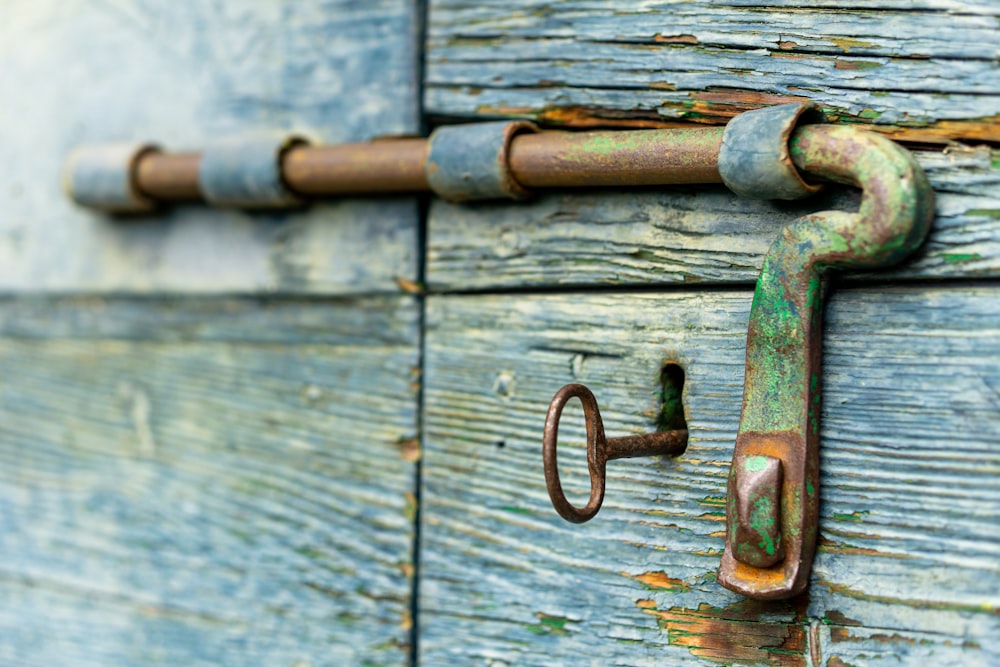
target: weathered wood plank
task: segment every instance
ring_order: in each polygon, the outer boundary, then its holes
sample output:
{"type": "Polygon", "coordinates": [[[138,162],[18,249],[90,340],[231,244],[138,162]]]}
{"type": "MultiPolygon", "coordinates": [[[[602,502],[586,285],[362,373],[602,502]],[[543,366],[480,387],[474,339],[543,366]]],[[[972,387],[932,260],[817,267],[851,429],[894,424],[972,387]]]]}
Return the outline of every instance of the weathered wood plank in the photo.
{"type": "MultiPolygon", "coordinates": [[[[844,289],[833,295],[825,338],[820,547],[808,594],[787,604],[750,604],[714,582],[724,540],[725,486],[739,415],[750,291],[525,295],[431,296],[428,301],[425,376],[425,434],[420,578],[421,654],[425,665],[464,664],[495,659],[505,664],[676,664],[692,662],[803,664],[819,653],[856,663],[869,648],[904,645],[911,658],[961,656],[961,664],[990,664],[1000,659],[1000,414],[1000,322],[996,287],[844,289]],[[572,380],[590,385],[598,397],[609,436],[650,430],[659,412],[660,368],[669,359],[686,370],[683,402],[692,440],[682,458],[611,462],[605,507],[594,521],[578,527],[562,521],[550,507],[541,470],[540,438],[547,402],[558,387],[572,380]],[[825,642],[812,622],[848,628],[825,642]]],[[[577,412],[563,418],[561,469],[573,499],[585,498],[585,469],[582,424],[577,412]]]]}
{"type": "Polygon", "coordinates": [[[957,138],[998,140],[1000,110],[997,53],[1000,35],[995,2],[881,3],[876,7],[834,3],[766,2],[714,3],[695,0],[635,3],[609,8],[578,0],[558,2],[470,2],[466,0],[432,0],[430,13],[425,101],[428,112],[442,116],[505,115],[531,116],[555,123],[586,124],[594,122],[692,120],[718,122],[746,108],[783,100],[811,99],[844,121],[870,123],[891,131],[912,127],[906,136],[925,140],[957,138]]]}
{"type": "Polygon", "coordinates": [[[417,448],[415,368],[418,363],[419,306],[412,298],[272,305],[241,301],[186,303],[65,301],[45,306],[11,302],[0,304],[0,655],[3,664],[90,665],[409,665],[409,649],[415,464],[417,448]]]}
{"type": "Polygon", "coordinates": [[[922,633],[894,630],[865,628],[821,623],[815,623],[813,637],[819,647],[817,654],[821,659],[815,664],[830,667],[849,667],[867,665],[954,665],[988,667],[996,661],[994,657],[979,650],[981,646],[972,638],[959,639],[936,633],[922,633]]]}
{"type": "MultiPolygon", "coordinates": [[[[427,246],[427,278],[430,288],[440,291],[529,286],[712,282],[751,283],[757,279],[764,255],[780,228],[805,212],[828,208],[857,209],[856,196],[842,188],[832,188],[830,194],[802,203],[760,202],[737,197],[721,186],[616,192],[568,192],[545,195],[530,203],[473,206],[434,201],[430,211],[427,246]]],[[[984,148],[917,153],[937,193],[937,215],[927,246],[900,268],[879,276],[901,279],[997,276],[1000,271],[1000,235],[996,226],[1000,213],[1000,153],[984,148]]]]}
{"type": "Polygon", "coordinates": [[[397,279],[416,279],[418,212],[413,199],[353,200],[314,206],[305,211],[279,214],[251,214],[198,207],[180,208],[165,216],[135,221],[116,220],[72,206],[60,188],[62,164],[69,150],[77,144],[122,140],[155,140],[171,150],[196,149],[216,136],[268,128],[293,128],[330,143],[419,131],[417,67],[420,15],[413,0],[377,0],[360,5],[342,0],[261,2],[178,3],[167,0],[73,3],[50,0],[13,0],[0,4],[0,164],[0,290],[145,292],[269,292],[332,293],[398,292],[397,279]]]}

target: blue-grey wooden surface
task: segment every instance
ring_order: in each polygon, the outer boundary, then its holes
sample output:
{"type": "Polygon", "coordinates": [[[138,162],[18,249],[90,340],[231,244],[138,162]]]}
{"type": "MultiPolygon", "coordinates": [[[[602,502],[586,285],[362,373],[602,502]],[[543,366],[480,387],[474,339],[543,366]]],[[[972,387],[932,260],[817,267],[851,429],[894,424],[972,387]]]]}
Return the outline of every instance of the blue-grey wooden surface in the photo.
{"type": "MultiPolygon", "coordinates": [[[[857,209],[857,195],[838,185],[814,200],[793,203],[751,201],[732,194],[722,186],[717,186],[552,193],[523,204],[457,205],[435,200],[430,209],[427,237],[427,280],[430,290],[443,291],[521,287],[690,283],[754,283],[767,249],[782,227],[804,213],[825,208],[857,209]]],[[[922,151],[917,154],[936,192],[936,217],[928,242],[911,260],[892,272],[878,274],[878,280],[972,277],[992,277],[1000,273],[1000,154],[985,146],[955,147],[943,152],[922,151]]]]}
{"type": "Polygon", "coordinates": [[[177,209],[169,216],[122,222],[72,206],[61,189],[61,165],[75,144],[124,140],[153,140],[172,150],[196,150],[216,136],[272,128],[298,129],[324,142],[361,141],[375,136],[418,132],[418,41],[422,19],[414,0],[322,0],[318,2],[225,0],[219,2],[7,0],[0,4],[0,242],[0,291],[365,293],[399,291],[398,280],[415,281],[418,263],[418,209],[413,199],[358,199],[327,203],[293,214],[252,214],[195,207],[177,209]]]}
{"type": "Polygon", "coordinates": [[[5,300],[0,310],[0,664],[62,666],[155,665],[408,665],[410,646],[415,461],[418,455],[416,410],[419,306],[410,296],[352,301],[130,301],[81,298],[52,301],[5,300]]]}
{"type": "MultiPolygon", "coordinates": [[[[614,3],[430,0],[424,104],[435,120],[523,115],[553,126],[717,124],[743,109],[797,99],[815,99],[834,121],[865,124],[916,147],[938,193],[938,215],[929,245],[912,262],[835,296],[827,329],[821,545],[809,594],[791,603],[747,604],[713,582],[723,540],[724,488],[739,411],[748,290],[677,289],[668,282],[749,284],[777,227],[809,207],[854,203],[842,190],[820,202],[775,206],[742,201],[717,187],[621,193],[556,193],[526,204],[431,205],[426,246],[427,280],[432,291],[521,290],[511,295],[429,296],[425,374],[420,367],[421,298],[296,299],[295,295],[392,293],[421,279],[418,208],[412,200],[343,200],[288,214],[250,214],[187,206],[159,219],[117,221],[72,207],[58,187],[62,158],[78,142],[153,138],[173,149],[195,149],[217,134],[276,127],[306,131],[327,143],[418,131],[420,2],[224,0],[220,2],[11,0],[0,4],[0,291],[93,293],[278,293],[281,300],[7,299],[0,312],[0,663],[85,665],[130,664],[407,664],[414,621],[421,665],[900,664],[990,665],[1000,662],[1000,499],[995,481],[1000,469],[1000,309],[993,286],[937,280],[996,276],[998,195],[998,119],[998,6],[993,1],[891,0],[863,8],[832,0],[614,3]],[[575,379],[595,386],[610,434],[647,429],[656,413],[657,369],[668,358],[687,369],[685,406],[693,440],[683,459],[613,462],[606,509],[586,527],[565,525],[549,507],[542,483],[538,440],[546,403],[558,385],[575,379]],[[419,387],[426,392],[420,561],[413,561],[419,387]],[[568,286],[660,285],[661,292],[521,293],[568,286]],[[411,576],[420,578],[418,616],[410,618],[411,576]]],[[[582,494],[580,449],[562,456],[572,490],[582,494]]]]}
{"type": "MultiPolygon", "coordinates": [[[[825,332],[820,545],[808,593],[792,603],[749,603],[715,583],[715,572],[723,549],[726,479],[738,422],[750,292],[679,289],[660,292],[431,296],[427,308],[421,549],[419,591],[421,664],[587,665],[760,664],[931,664],[992,665],[1000,662],[1000,408],[1000,310],[995,286],[849,288],[834,293],[825,332]],[[680,364],[687,373],[683,399],[691,439],[685,454],[677,460],[646,459],[610,462],[605,506],[595,520],[580,527],[560,520],[548,501],[541,468],[540,439],[547,402],[562,383],[587,383],[597,395],[609,436],[652,430],[658,410],[659,369],[667,359],[680,364]]],[[[563,418],[560,468],[577,503],[585,497],[582,419],[577,411],[563,418]]]]}
{"type": "Polygon", "coordinates": [[[843,121],[869,123],[896,134],[929,142],[961,137],[998,140],[1000,50],[1000,5],[989,0],[939,0],[878,2],[877,6],[837,1],[749,0],[721,4],[702,0],[665,0],[629,3],[593,3],[582,0],[430,0],[425,97],[428,113],[442,116],[525,115],[565,124],[662,122],[679,119],[716,122],[748,107],[809,98],[843,121]]]}
{"type": "MultiPolygon", "coordinates": [[[[906,142],[917,150],[938,194],[938,215],[928,247],[892,278],[996,276],[999,263],[996,224],[1000,211],[1000,159],[993,148],[1000,139],[1000,7],[996,2],[937,0],[880,3],[875,7],[823,0],[719,3],[688,0],[601,4],[585,2],[430,0],[424,96],[426,112],[436,118],[528,117],[554,127],[583,128],[597,126],[652,127],[681,123],[718,124],[747,109],[784,102],[810,100],[818,104],[832,122],[860,124],[906,142]]],[[[684,282],[752,282],[774,233],[798,212],[830,201],[778,206],[743,201],[719,187],[550,194],[524,206],[461,207],[434,201],[428,220],[427,281],[431,289],[442,291],[561,285],[621,285],[684,282]]]]}

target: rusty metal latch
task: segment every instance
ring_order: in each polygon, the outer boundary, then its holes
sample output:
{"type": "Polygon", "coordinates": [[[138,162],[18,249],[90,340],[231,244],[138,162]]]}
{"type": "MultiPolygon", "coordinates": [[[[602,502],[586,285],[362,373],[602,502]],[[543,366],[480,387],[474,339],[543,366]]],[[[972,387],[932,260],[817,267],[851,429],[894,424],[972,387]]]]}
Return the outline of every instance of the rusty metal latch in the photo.
{"type": "Polygon", "coordinates": [[[212,206],[251,208],[295,208],[321,197],[429,192],[451,201],[525,198],[537,189],[552,188],[650,185],[722,182],[718,167],[724,129],[720,127],[588,132],[541,131],[527,121],[499,121],[439,127],[429,138],[394,137],[353,144],[318,145],[307,132],[270,132],[214,139],[201,152],[165,152],[154,142],[84,145],[70,153],[64,169],[64,187],[71,198],[80,205],[116,214],[149,214],[172,202],[201,200],[212,206]]]}
{"type": "MultiPolygon", "coordinates": [[[[806,589],[818,532],[822,314],[826,272],[838,269],[869,269],[898,263],[922,244],[933,220],[933,193],[921,168],[907,150],[871,132],[840,126],[809,124],[821,120],[808,105],[784,105],[748,112],[733,119],[725,130],[718,166],[724,182],[739,195],[793,200],[818,189],[802,176],[856,186],[863,191],[859,212],[826,211],[803,216],[782,230],[768,252],[755,291],[748,331],[743,406],[728,484],[726,544],[717,578],[723,586],[754,599],[788,598],[806,589]]],[[[604,461],[619,455],[607,455],[596,400],[587,388],[570,384],[559,391],[550,406],[543,441],[543,459],[550,498],[560,515],[574,522],[594,517],[603,499],[604,461]],[[592,483],[590,503],[580,511],[565,501],[555,466],[559,414],[570,396],[580,396],[587,419],[588,459],[592,483]]],[[[632,455],[677,454],[677,449],[663,448],[632,455]]]]}
{"type": "MultiPolygon", "coordinates": [[[[791,597],[806,587],[815,548],[818,522],[821,334],[825,274],[830,270],[887,266],[903,259],[924,241],[933,218],[933,192],[911,153],[870,131],[821,124],[822,116],[809,104],[777,106],[743,113],[722,128],[579,132],[543,131],[521,120],[439,127],[428,139],[407,137],[336,146],[315,145],[301,133],[277,133],[217,140],[200,153],[165,153],[153,142],[83,147],[72,154],[65,170],[66,190],[78,204],[116,213],[147,213],[170,201],[201,199],[212,205],[253,208],[302,206],[312,197],[381,193],[432,192],[451,201],[525,197],[540,188],[709,183],[722,183],[741,196],[770,199],[797,199],[820,189],[815,180],[856,185],[864,192],[858,213],[828,211],[804,216],[783,229],[767,254],[755,292],[748,332],[743,407],[728,484],[726,546],[717,580],[725,586],[750,597],[768,599],[791,597]]],[[[606,439],[594,394],[581,385],[568,385],[558,392],[550,405],[543,442],[543,462],[550,498],[561,516],[576,523],[592,519],[603,503],[606,462],[618,458],[682,453],[687,444],[687,430],[606,439]],[[557,466],[558,423],[564,405],[575,396],[584,404],[591,489],[589,503],[582,509],[570,505],[562,491],[557,466]]]]}

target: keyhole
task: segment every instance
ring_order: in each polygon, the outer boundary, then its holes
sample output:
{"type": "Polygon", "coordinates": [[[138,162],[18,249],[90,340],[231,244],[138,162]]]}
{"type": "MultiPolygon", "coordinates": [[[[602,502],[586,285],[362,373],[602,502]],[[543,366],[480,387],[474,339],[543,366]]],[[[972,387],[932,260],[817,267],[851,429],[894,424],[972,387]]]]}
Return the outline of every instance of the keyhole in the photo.
{"type": "Polygon", "coordinates": [[[657,431],[687,429],[682,399],[685,379],[685,372],[679,364],[671,361],[666,361],[661,369],[660,376],[660,395],[661,403],[656,422],[657,431]]]}

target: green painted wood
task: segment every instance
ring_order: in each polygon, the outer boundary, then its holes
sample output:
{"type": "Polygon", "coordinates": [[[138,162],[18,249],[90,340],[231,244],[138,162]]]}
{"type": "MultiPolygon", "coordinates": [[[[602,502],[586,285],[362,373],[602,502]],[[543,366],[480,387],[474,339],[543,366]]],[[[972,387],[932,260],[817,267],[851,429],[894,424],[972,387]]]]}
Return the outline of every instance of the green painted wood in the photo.
{"type": "Polygon", "coordinates": [[[411,297],[322,302],[72,300],[0,302],[0,610],[0,662],[6,665],[409,665],[414,494],[419,307],[411,297]]]}
{"type": "Polygon", "coordinates": [[[579,0],[551,2],[536,0],[503,1],[431,0],[425,100],[428,111],[441,116],[522,115],[569,123],[624,120],[721,120],[747,108],[788,98],[813,100],[841,119],[886,126],[930,129],[923,136],[998,137],[996,119],[1000,114],[1000,90],[996,87],[1000,8],[993,2],[880,2],[876,8],[841,2],[802,3],[795,1],[716,3],[697,0],[652,2],[601,6],[579,0]]]}
{"type": "MultiPolygon", "coordinates": [[[[628,285],[688,282],[751,284],[755,282],[767,250],[781,228],[804,213],[831,207],[856,211],[858,198],[851,190],[836,187],[814,200],[792,203],[754,201],[738,197],[720,185],[617,191],[568,191],[544,195],[528,203],[463,206],[435,200],[430,208],[427,243],[427,278],[430,289],[443,291],[557,285],[628,285]]],[[[981,147],[917,154],[936,192],[936,219],[927,245],[899,269],[879,274],[879,279],[913,279],[997,276],[1000,272],[1000,154],[981,147]]]]}
{"type": "MultiPolygon", "coordinates": [[[[807,595],[788,603],[749,603],[715,583],[715,573],[723,548],[726,480],[739,418],[750,293],[745,290],[430,296],[427,309],[420,589],[421,664],[597,665],[750,664],[890,664],[895,651],[904,664],[993,664],[1000,660],[1000,406],[1000,319],[995,286],[843,288],[832,296],[825,332],[820,547],[807,595]],[[650,431],[660,410],[660,367],[669,359],[686,370],[683,400],[691,440],[685,454],[677,460],[646,459],[610,462],[605,506],[594,521],[578,526],[561,521],[549,503],[542,474],[540,439],[548,400],[564,382],[583,382],[595,391],[609,436],[650,431]]],[[[586,488],[582,419],[578,409],[563,418],[560,468],[571,499],[582,504],[586,488]]]]}
{"type": "Polygon", "coordinates": [[[271,128],[295,129],[328,143],[365,140],[380,135],[412,133],[420,129],[417,92],[418,36],[422,19],[414,0],[377,0],[359,5],[345,0],[185,3],[168,0],[68,3],[53,0],[9,0],[0,5],[0,185],[0,290],[65,292],[324,293],[398,292],[397,279],[416,280],[418,211],[413,199],[359,199],[321,204],[300,212],[259,214],[194,207],[177,209],[165,216],[122,221],[75,207],[61,191],[61,167],[66,154],[77,144],[124,140],[154,140],[171,150],[196,150],[214,137],[271,128]]]}

